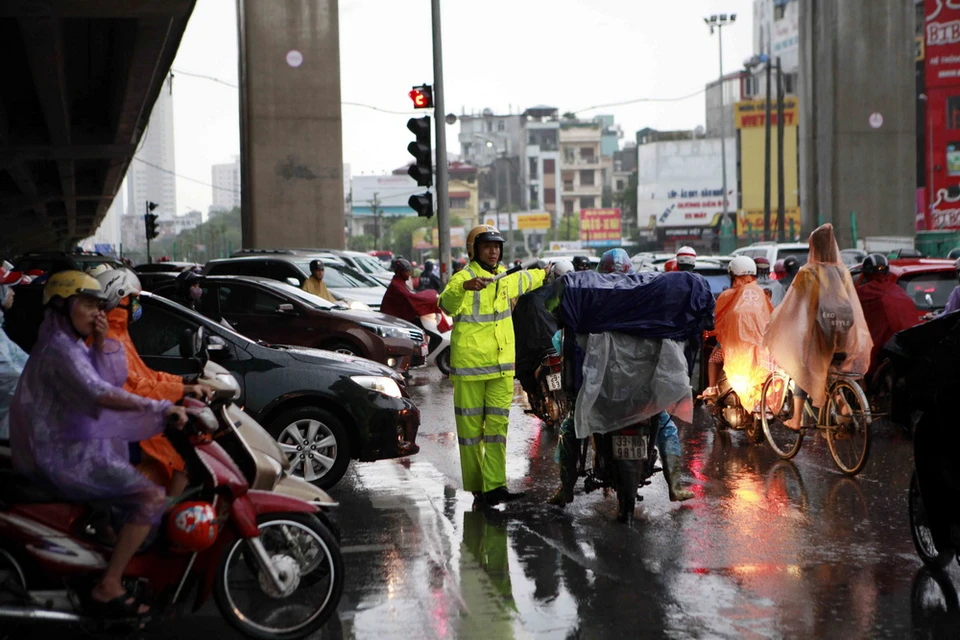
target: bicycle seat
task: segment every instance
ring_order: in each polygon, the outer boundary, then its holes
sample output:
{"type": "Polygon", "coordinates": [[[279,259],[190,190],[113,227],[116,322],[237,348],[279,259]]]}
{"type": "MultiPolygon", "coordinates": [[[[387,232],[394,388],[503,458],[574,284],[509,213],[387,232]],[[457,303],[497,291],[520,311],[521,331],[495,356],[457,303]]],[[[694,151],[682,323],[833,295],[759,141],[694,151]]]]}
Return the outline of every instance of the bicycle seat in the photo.
{"type": "Polygon", "coordinates": [[[847,354],[844,352],[838,352],[833,355],[833,364],[840,364],[844,362],[847,358],[847,354]]]}

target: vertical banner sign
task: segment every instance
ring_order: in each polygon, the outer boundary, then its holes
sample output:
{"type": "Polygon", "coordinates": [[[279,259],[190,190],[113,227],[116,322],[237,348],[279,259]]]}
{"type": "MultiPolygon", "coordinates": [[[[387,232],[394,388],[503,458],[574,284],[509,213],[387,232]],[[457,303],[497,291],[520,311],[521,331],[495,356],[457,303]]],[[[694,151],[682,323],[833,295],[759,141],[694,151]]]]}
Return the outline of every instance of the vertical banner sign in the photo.
{"type": "Polygon", "coordinates": [[[620,209],[613,208],[609,209],[582,209],[580,215],[580,238],[583,245],[589,247],[597,247],[620,246],[622,237],[620,209]]]}
{"type": "Polygon", "coordinates": [[[928,99],[927,103],[926,172],[928,187],[927,201],[929,214],[923,222],[927,230],[960,228],[960,159],[960,2],[956,0],[926,0],[924,30],[925,81],[928,99]]]}

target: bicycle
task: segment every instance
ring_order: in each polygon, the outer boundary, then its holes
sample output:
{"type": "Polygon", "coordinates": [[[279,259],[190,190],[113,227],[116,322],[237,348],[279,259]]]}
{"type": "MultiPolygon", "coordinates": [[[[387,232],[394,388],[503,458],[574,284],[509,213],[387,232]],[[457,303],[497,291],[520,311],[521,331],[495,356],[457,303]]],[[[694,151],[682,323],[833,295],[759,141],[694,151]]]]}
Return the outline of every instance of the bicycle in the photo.
{"type": "MultiPolygon", "coordinates": [[[[794,406],[795,384],[785,372],[776,369],[764,383],[761,398],[761,420],[764,434],[773,451],[782,459],[791,459],[799,452],[805,432],[814,429],[824,432],[832,458],[839,468],[847,475],[855,475],[861,471],[866,462],[870,446],[869,427],[872,420],[870,407],[863,390],[857,381],[858,375],[842,373],[831,369],[827,382],[826,404],[816,413],[809,399],[805,399],[803,406],[803,419],[799,430],[792,429],[784,423],[792,417],[794,406]]],[[[834,365],[841,363],[846,358],[842,353],[834,357],[834,365]]]]}

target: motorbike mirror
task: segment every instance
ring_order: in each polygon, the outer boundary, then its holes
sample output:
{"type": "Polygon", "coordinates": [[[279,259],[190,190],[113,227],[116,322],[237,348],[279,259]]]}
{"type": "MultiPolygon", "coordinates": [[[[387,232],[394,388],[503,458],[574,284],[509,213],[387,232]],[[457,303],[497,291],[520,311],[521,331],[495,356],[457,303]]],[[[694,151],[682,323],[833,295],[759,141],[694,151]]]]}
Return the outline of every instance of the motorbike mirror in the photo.
{"type": "Polygon", "coordinates": [[[298,288],[302,286],[300,281],[296,278],[294,277],[287,277],[285,280],[286,283],[289,284],[298,288]]]}
{"type": "Polygon", "coordinates": [[[226,350],[226,341],[222,338],[218,336],[211,336],[208,340],[207,347],[207,351],[212,352],[220,352],[226,350]]]}

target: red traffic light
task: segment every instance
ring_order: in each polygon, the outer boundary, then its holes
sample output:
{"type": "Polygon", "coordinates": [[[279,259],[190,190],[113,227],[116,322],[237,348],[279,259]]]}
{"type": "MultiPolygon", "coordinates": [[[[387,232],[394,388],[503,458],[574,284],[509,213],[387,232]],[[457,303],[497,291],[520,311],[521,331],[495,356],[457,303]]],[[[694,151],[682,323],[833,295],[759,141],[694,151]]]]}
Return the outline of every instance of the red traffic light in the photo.
{"type": "Polygon", "coordinates": [[[434,108],[433,99],[432,87],[429,85],[414,86],[409,93],[409,96],[413,102],[415,110],[416,109],[434,108]]]}

